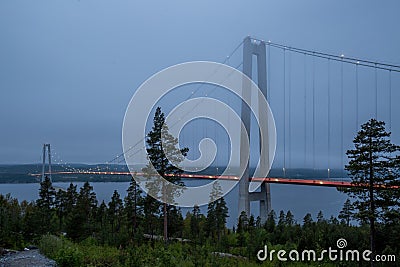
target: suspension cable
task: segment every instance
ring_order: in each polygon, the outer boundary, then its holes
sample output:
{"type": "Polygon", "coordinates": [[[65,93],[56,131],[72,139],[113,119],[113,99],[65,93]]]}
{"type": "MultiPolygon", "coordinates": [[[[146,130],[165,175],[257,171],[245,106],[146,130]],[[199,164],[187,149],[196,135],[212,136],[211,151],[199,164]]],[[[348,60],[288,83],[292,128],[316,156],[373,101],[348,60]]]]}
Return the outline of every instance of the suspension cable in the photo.
{"type": "Polygon", "coordinates": [[[378,75],[376,65],[375,63],[375,119],[378,120],[378,75]]]}
{"type": "Polygon", "coordinates": [[[389,132],[393,131],[392,130],[392,73],[393,72],[389,71],[389,132]]]}
{"type": "Polygon", "coordinates": [[[315,161],[315,134],[316,136],[315,131],[315,57],[312,57],[312,127],[313,135],[312,133],[313,143],[313,167],[314,173],[316,168],[315,161]]]}
{"type": "Polygon", "coordinates": [[[356,101],[356,131],[358,131],[359,123],[359,91],[358,70],[358,64],[354,65],[356,66],[355,70],[356,70],[356,101]]]}
{"type": "Polygon", "coordinates": [[[344,155],[344,142],[343,137],[344,127],[343,123],[344,117],[343,119],[344,111],[343,112],[344,104],[343,102],[345,100],[343,99],[344,89],[344,79],[343,74],[344,76],[343,69],[343,61],[341,64],[341,90],[340,94],[341,102],[341,110],[340,117],[341,121],[340,130],[340,140],[341,144],[340,149],[340,156],[341,162],[340,160],[341,165],[340,166],[342,179],[344,175],[343,169],[344,161],[343,157],[344,155]]]}
{"type": "Polygon", "coordinates": [[[307,102],[306,104],[307,98],[307,66],[306,61],[307,57],[304,53],[304,142],[304,165],[302,166],[306,166],[307,160],[306,161],[307,151],[307,102]]]}
{"type": "Polygon", "coordinates": [[[284,111],[283,122],[283,132],[284,130],[283,138],[284,148],[283,167],[283,176],[286,177],[286,49],[283,49],[283,107],[284,111]]]}
{"type": "Polygon", "coordinates": [[[327,96],[328,100],[327,107],[328,127],[327,137],[328,141],[328,170],[327,168],[328,174],[328,178],[330,178],[330,150],[331,146],[330,141],[331,143],[330,136],[331,125],[330,116],[330,59],[328,59],[328,83],[327,92],[328,90],[327,96]]]}
{"type": "Polygon", "coordinates": [[[271,102],[271,86],[270,88],[271,82],[270,83],[271,78],[271,74],[270,70],[271,66],[270,57],[270,52],[271,48],[268,44],[267,47],[267,100],[270,106],[271,102]]]}
{"type": "Polygon", "coordinates": [[[291,53],[288,53],[288,153],[289,161],[288,165],[288,169],[289,169],[293,166],[291,166],[292,162],[292,144],[291,140],[292,135],[291,128],[291,99],[292,93],[291,82],[292,78],[291,59],[291,53]]]}

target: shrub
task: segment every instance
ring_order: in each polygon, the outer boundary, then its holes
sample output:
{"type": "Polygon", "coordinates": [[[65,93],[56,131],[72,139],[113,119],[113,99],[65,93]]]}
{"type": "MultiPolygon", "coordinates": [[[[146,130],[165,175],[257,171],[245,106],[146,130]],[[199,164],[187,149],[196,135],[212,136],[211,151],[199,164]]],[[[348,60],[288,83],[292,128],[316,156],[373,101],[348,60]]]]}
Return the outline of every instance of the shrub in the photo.
{"type": "Polygon", "coordinates": [[[45,255],[50,258],[55,260],[60,267],[67,267],[82,266],[83,254],[79,249],[77,245],[63,238],[48,234],[41,237],[39,244],[40,251],[45,255]]]}
{"type": "Polygon", "coordinates": [[[48,234],[43,236],[42,236],[39,242],[39,246],[41,253],[42,253],[48,257],[54,259],[58,252],[58,251],[62,249],[63,245],[63,241],[62,239],[58,237],[53,235],[48,234]]]}
{"type": "Polygon", "coordinates": [[[59,267],[77,267],[82,266],[83,258],[83,254],[79,249],[79,248],[74,245],[75,246],[65,246],[60,249],[54,259],[57,263],[59,267]]]}

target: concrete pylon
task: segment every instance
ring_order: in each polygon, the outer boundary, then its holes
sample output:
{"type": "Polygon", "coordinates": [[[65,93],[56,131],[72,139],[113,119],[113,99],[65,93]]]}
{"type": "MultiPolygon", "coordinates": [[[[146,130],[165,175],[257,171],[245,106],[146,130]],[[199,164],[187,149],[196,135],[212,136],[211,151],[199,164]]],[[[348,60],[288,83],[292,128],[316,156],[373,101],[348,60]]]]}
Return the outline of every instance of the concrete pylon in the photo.
{"type": "Polygon", "coordinates": [[[42,167],[42,173],[41,182],[43,182],[45,178],[45,174],[46,156],[46,150],[47,148],[48,162],[48,176],[50,180],[51,181],[52,181],[51,172],[51,153],[50,144],[43,144],[43,151],[42,160],[43,158],[42,167]]]}
{"type": "MultiPolygon", "coordinates": [[[[249,180],[250,176],[249,163],[249,159],[245,159],[241,156],[250,154],[245,144],[245,142],[241,141],[240,154],[240,167],[245,170],[239,182],[239,206],[238,208],[239,216],[242,211],[246,212],[247,216],[250,216],[250,201],[258,201],[260,205],[260,217],[262,224],[266,221],[268,213],[271,211],[271,204],[270,185],[264,182],[262,183],[260,192],[249,192],[249,180]]],[[[266,99],[267,93],[266,60],[266,46],[264,41],[253,40],[249,36],[244,39],[243,48],[243,73],[252,79],[253,54],[255,55],[257,60],[257,75],[258,79],[257,84],[266,99]]],[[[248,140],[250,140],[250,130],[251,126],[250,119],[250,110],[242,100],[241,118],[247,133],[242,132],[241,137],[243,141],[243,136],[247,135],[248,140]]],[[[244,79],[242,86],[242,98],[251,103],[251,85],[244,79]]],[[[259,163],[260,173],[266,173],[265,170],[268,169],[269,161],[269,153],[264,153],[265,157],[259,159],[259,163]]],[[[265,111],[259,110],[259,120],[266,124],[268,118],[265,111]]],[[[259,148],[261,151],[261,143],[259,143],[259,148]]],[[[258,102],[260,103],[260,99],[258,96],[258,102]]]]}

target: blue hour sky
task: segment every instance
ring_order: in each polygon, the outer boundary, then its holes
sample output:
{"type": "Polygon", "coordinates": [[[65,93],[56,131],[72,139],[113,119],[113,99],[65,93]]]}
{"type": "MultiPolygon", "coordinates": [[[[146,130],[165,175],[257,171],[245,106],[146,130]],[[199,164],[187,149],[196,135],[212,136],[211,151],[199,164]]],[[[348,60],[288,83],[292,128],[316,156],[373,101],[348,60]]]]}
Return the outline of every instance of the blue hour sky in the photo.
{"type": "MultiPolygon", "coordinates": [[[[400,36],[398,27],[400,23],[400,2],[396,0],[378,1],[369,0],[335,1],[306,0],[302,1],[269,1],[265,0],[243,1],[216,1],[210,0],[194,1],[70,0],[66,1],[44,0],[1,0],[0,8],[0,164],[39,162],[42,143],[51,143],[61,158],[68,162],[100,163],[109,160],[121,152],[121,130],[125,109],[136,88],[150,76],[166,67],[186,61],[199,60],[222,61],[248,35],[292,46],[392,63],[400,64],[400,36]]],[[[399,110],[395,108],[393,115],[395,120],[399,110]]]]}

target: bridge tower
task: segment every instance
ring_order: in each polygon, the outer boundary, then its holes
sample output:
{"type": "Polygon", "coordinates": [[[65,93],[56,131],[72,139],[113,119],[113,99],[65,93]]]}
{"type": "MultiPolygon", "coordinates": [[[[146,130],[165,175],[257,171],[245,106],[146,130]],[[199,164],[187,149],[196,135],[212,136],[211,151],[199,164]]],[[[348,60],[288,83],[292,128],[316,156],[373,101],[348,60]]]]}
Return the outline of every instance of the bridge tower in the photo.
{"type": "MultiPolygon", "coordinates": [[[[244,210],[249,217],[250,215],[250,201],[259,201],[260,217],[262,224],[266,221],[268,213],[271,211],[271,203],[270,184],[263,182],[261,185],[261,192],[249,192],[249,181],[250,175],[249,164],[249,160],[241,158],[240,163],[245,170],[239,182],[239,205],[238,209],[239,215],[244,210]]],[[[266,99],[267,93],[266,60],[266,45],[264,41],[253,40],[249,36],[244,39],[243,48],[243,73],[252,79],[253,55],[256,55],[257,65],[257,84],[266,99]]],[[[247,133],[248,140],[250,140],[250,110],[242,100],[241,117],[247,133]]],[[[243,83],[242,93],[242,97],[251,103],[251,94],[250,87],[243,83]]],[[[262,171],[268,168],[269,162],[268,153],[264,153],[266,157],[260,158],[259,167],[262,171]]],[[[267,120],[266,114],[259,109],[259,119],[265,123],[267,120]]],[[[241,151],[243,151],[245,142],[241,141],[241,151]]],[[[259,147],[261,150],[261,137],[260,139],[259,147]]],[[[241,153],[240,157],[247,153],[241,153]]],[[[260,104],[260,99],[257,100],[260,104]]]]}
{"type": "Polygon", "coordinates": [[[41,182],[43,182],[45,178],[46,175],[45,171],[46,161],[46,152],[47,150],[48,162],[48,176],[50,180],[51,181],[52,181],[51,170],[51,151],[50,144],[43,144],[43,153],[42,160],[43,158],[42,167],[42,171],[41,182]]]}

